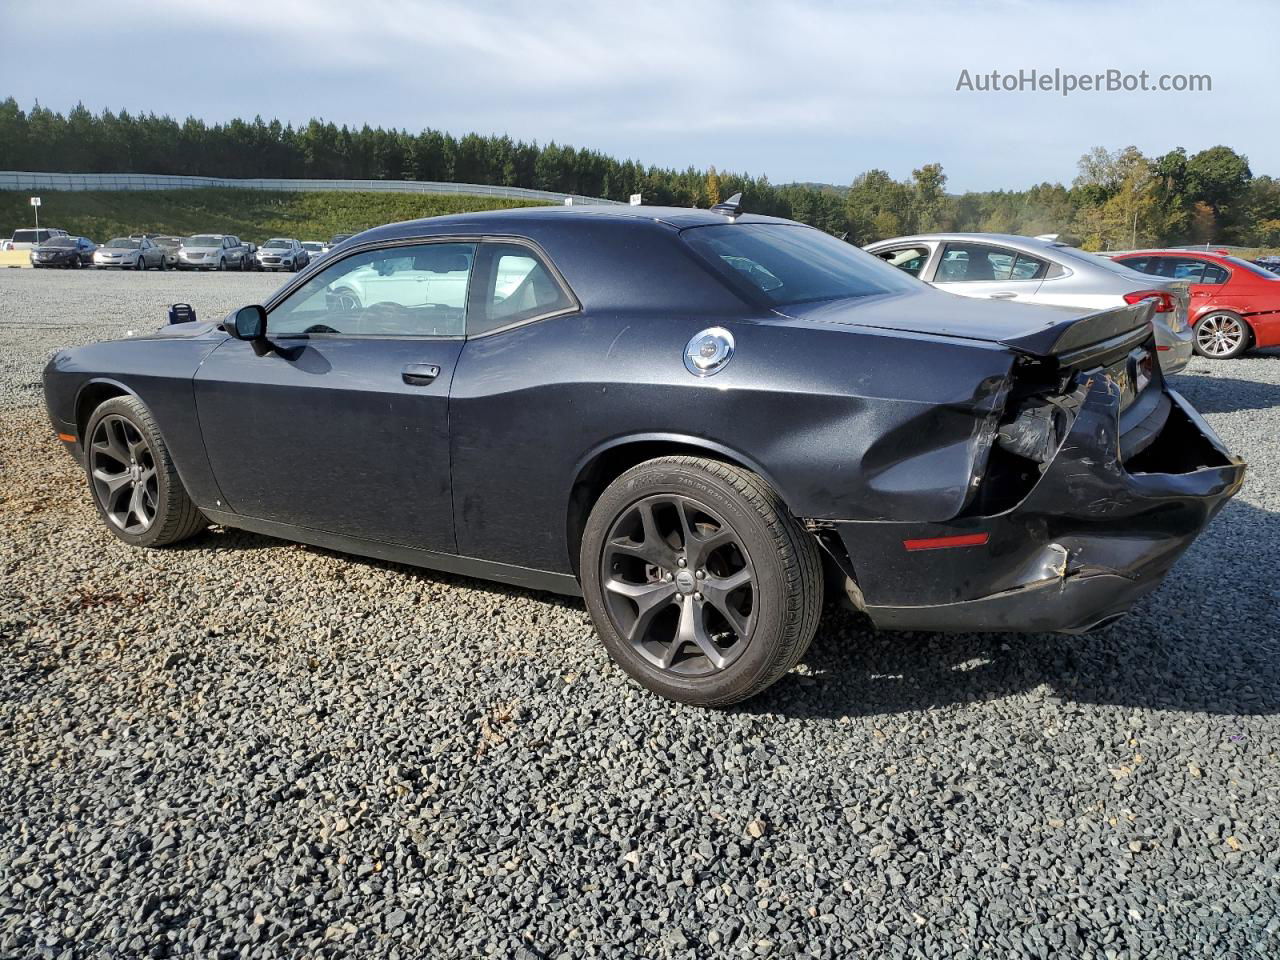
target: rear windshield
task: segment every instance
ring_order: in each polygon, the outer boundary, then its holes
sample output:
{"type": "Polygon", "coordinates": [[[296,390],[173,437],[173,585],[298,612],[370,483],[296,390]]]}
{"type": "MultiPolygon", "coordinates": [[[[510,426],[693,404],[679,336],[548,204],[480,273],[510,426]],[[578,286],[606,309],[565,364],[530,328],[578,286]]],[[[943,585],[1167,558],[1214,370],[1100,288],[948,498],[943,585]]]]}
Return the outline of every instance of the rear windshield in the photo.
{"type": "Polygon", "coordinates": [[[1234,256],[1227,256],[1222,258],[1228,263],[1270,280],[1276,280],[1276,275],[1270,271],[1258,265],[1234,256]]]}
{"type": "Polygon", "coordinates": [[[11,238],[13,243],[33,243],[47,239],[52,235],[50,230],[42,229],[38,231],[32,229],[30,230],[18,230],[14,232],[11,238]]]}
{"type": "Polygon", "coordinates": [[[1081,262],[1132,279],[1134,274],[1140,272],[1122,262],[1114,260],[1106,256],[1083,251],[1077,248],[1061,245],[1054,245],[1052,249],[1054,254],[1081,262]]]}
{"type": "Polygon", "coordinates": [[[713,265],[735,285],[761,297],[773,306],[874,295],[920,289],[921,282],[862,250],[817,229],[795,224],[723,224],[687,229],[681,235],[691,248],[713,265]]]}

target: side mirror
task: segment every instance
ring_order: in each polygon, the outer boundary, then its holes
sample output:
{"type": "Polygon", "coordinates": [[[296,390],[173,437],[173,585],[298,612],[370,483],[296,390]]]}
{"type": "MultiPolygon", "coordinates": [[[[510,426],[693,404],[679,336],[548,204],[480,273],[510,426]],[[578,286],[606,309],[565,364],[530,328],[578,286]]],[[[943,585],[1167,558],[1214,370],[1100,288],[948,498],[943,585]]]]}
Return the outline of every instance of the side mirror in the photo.
{"type": "Polygon", "coordinates": [[[224,326],[227,332],[232,336],[240,340],[253,341],[261,340],[266,337],[267,317],[265,309],[259,305],[250,305],[241,308],[235,312],[224,326]]]}

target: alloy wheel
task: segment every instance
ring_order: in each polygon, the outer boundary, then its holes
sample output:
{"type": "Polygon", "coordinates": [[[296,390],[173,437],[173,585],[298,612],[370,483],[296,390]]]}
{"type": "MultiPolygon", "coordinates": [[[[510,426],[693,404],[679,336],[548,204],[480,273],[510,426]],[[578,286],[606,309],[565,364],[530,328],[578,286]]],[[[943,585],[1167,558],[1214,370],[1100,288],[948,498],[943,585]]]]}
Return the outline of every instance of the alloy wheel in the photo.
{"type": "Polygon", "coordinates": [[[1216,314],[1205,318],[1198,323],[1195,330],[1198,347],[1207,355],[1217,357],[1228,356],[1238,350],[1246,335],[1242,321],[1228,315],[1216,314]]]}
{"type": "Polygon", "coordinates": [[[150,528],[155,519],[158,506],[158,477],[154,457],[149,445],[137,426],[123,416],[112,414],[102,418],[95,427],[89,446],[90,470],[94,492],[108,520],[119,529],[129,534],[140,534],[150,528]]]}
{"type": "Polygon", "coordinates": [[[601,580],[608,613],[619,633],[654,667],[684,677],[706,676],[728,668],[747,648],[755,623],[758,592],[754,566],[737,533],[717,513],[689,497],[661,493],[641,500],[624,509],[611,526],[601,558],[601,580]]]}

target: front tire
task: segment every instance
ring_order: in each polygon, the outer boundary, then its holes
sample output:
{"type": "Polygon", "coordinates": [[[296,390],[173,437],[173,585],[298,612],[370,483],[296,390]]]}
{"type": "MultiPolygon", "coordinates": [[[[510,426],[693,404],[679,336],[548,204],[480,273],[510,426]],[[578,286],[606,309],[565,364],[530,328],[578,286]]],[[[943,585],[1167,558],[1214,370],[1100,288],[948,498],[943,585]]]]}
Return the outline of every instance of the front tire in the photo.
{"type": "Polygon", "coordinates": [[[137,397],[123,396],[104,401],[92,414],[84,434],[83,464],[93,501],[105,525],[118,538],[134,546],[160,547],[188,539],[209,524],[187,495],[171,459],[165,443],[147,407],[137,397]]]}
{"type": "Polygon", "coordinates": [[[806,651],[819,621],[823,595],[822,567],[814,538],[800,527],[777,495],[759,476],[736,466],[708,459],[680,456],[647,461],[627,471],[606,489],[594,506],[585,527],[579,564],[586,605],[611,657],[637,682],[666,698],[702,706],[724,706],[756,695],[789,671],[806,651]]]}
{"type": "Polygon", "coordinates": [[[1252,331],[1240,315],[1230,311],[1219,311],[1209,312],[1197,322],[1194,331],[1194,350],[1197,355],[1210,359],[1221,360],[1238,358],[1252,346],[1252,331]]]}

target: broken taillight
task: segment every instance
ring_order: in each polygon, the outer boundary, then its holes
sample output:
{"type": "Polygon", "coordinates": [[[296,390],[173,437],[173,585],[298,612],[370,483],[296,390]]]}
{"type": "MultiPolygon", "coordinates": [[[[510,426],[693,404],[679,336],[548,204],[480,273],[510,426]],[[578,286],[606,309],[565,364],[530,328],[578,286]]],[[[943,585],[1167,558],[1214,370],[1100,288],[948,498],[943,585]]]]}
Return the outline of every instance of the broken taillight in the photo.
{"type": "Polygon", "coordinates": [[[1171,294],[1165,291],[1155,290],[1147,290],[1128,293],[1124,295],[1125,302],[1130,305],[1149,300],[1155,300],[1155,313],[1170,313],[1175,312],[1175,303],[1171,294]]]}

